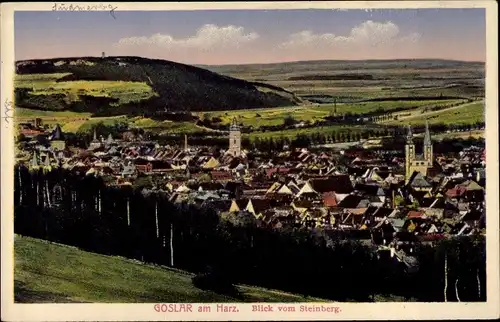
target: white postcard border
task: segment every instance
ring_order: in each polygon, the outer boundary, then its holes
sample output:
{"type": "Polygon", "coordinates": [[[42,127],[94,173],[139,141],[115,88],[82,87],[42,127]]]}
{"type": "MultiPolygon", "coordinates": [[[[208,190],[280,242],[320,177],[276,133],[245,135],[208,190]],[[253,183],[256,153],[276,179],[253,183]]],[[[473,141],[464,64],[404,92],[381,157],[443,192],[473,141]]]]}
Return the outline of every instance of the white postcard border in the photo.
{"type": "MultiPolygon", "coordinates": [[[[340,307],[340,313],[296,313],[277,312],[276,308],[273,313],[252,313],[252,304],[235,304],[240,312],[218,313],[170,313],[155,312],[154,303],[148,304],[14,304],[13,293],[13,176],[14,157],[13,126],[5,125],[5,103],[12,100],[14,65],[14,11],[51,11],[55,3],[2,3],[1,8],[1,99],[2,103],[1,146],[1,163],[2,169],[1,180],[1,198],[2,291],[1,308],[2,320],[11,321],[66,321],[70,320],[89,321],[135,320],[139,321],[176,320],[348,320],[443,319],[483,319],[499,317],[499,261],[499,230],[498,165],[498,45],[497,34],[498,26],[497,5],[495,1],[346,1],[342,2],[257,2],[237,3],[233,2],[163,3],[144,2],[136,3],[105,2],[104,6],[111,4],[116,7],[116,11],[153,10],[218,10],[222,9],[235,10],[328,8],[335,10],[354,8],[376,9],[391,8],[486,8],[487,57],[486,66],[486,151],[487,233],[487,302],[479,303],[320,303],[325,306],[340,307]]],[[[100,3],[63,2],[65,5],[96,6],[100,3]]],[[[301,304],[283,303],[287,306],[294,305],[298,308],[301,304]]],[[[273,307],[277,308],[280,304],[273,303],[273,307]]],[[[301,303],[307,305],[313,305],[313,303],[301,303]]]]}

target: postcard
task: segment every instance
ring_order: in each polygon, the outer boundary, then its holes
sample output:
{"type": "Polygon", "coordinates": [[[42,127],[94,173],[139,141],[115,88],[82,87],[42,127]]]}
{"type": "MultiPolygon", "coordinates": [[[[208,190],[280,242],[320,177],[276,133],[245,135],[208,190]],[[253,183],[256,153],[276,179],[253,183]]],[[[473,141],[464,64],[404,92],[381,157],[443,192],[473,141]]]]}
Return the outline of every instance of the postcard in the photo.
{"type": "Polygon", "coordinates": [[[450,1],[212,2],[184,3],[69,3],[2,3],[1,8],[1,71],[2,321],[161,321],[494,319],[499,317],[498,79],[497,4],[493,1],[450,1]]]}

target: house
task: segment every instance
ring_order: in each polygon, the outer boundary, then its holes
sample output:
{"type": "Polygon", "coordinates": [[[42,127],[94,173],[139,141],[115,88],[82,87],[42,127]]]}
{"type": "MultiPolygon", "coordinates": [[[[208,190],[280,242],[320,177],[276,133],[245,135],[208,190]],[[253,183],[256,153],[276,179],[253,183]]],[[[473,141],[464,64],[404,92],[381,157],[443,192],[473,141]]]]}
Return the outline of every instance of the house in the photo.
{"type": "Polygon", "coordinates": [[[422,191],[427,192],[431,191],[433,187],[432,185],[422,173],[420,172],[415,171],[410,177],[408,181],[408,187],[415,191],[422,191]]]}
{"type": "Polygon", "coordinates": [[[325,194],[324,192],[322,196],[323,200],[323,206],[328,208],[329,207],[336,207],[338,204],[337,198],[335,192],[326,192],[325,194]]]}
{"type": "Polygon", "coordinates": [[[218,171],[214,170],[210,172],[210,175],[213,181],[226,182],[233,180],[231,172],[225,171],[218,171]]]}
{"type": "Polygon", "coordinates": [[[315,199],[320,198],[324,193],[331,192],[335,192],[338,200],[342,199],[349,194],[354,190],[350,179],[348,175],[336,175],[325,178],[317,178],[308,180],[300,190],[297,194],[297,197],[303,197],[315,199]]]}
{"type": "Polygon", "coordinates": [[[267,199],[254,198],[250,199],[245,209],[245,210],[251,212],[257,219],[264,211],[269,209],[276,205],[276,203],[272,201],[274,200],[268,199],[267,199]]]}
{"type": "Polygon", "coordinates": [[[134,177],[137,175],[137,170],[135,166],[132,162],[129,162],[123,165],[123,169],[121,175],[123,178],[127,178],[134,177]]]}
{"type": "Polygon", "coordinates": [[[245,210],[248,204],[249,200],[250,199],[233,199],[229,208],[229,212],[234,213],[239,212],[245,210]]]}
{"type": "Polygon", "coordinates": [[[305,212],[301,214],[301,222],[304,226],[312,228],[317,227],[321,227],[325,226],[326,222],[326,218],[328,214],[327,210],[323,208],[310,208],[305,211],[305,212]]]}
{"type": "Polygon", "coordinates": [[[361,196],[357,195],[348,195],[340,201],[337,205],[337,207],[342,208],[367,208],[370,204],[369,200],[361,196]]]}
{"type": "Polygon", "coordinates": [[[213,169],[219,167],[220,165],[219,161],[217,160],[213,157],[211,157],[208,161],[204,163],[202,167],[205,169],[213,169]]]}

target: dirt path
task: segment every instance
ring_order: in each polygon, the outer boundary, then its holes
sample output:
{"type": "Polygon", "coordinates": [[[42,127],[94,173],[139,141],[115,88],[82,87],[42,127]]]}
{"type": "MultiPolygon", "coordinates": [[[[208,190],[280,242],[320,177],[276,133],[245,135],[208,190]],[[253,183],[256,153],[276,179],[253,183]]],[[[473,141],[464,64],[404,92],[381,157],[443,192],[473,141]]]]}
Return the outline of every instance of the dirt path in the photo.
{"type": "Polygon", "coordinates": [[[223,133],[226,131],[216,130],[218,129],[213,129],[203,126],[197,125],[195,124],[196,127],[206,131],[211,132],[223,133]]]}

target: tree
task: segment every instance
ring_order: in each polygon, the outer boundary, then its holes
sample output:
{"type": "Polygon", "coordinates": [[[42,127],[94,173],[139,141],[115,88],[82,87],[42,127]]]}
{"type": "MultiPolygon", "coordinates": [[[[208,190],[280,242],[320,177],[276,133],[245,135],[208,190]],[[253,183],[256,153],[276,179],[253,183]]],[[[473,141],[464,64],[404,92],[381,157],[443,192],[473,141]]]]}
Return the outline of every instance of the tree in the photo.
{"type": "Polygon", "coordinates": [[[283,121],[284,126],[292,126],[296,124],[296,121],[294,117],[290,114],[286,115],[283,121]]]}
{"type": "Polygon", "coordinates": [[[210,174],[206,173],[203,174],[198,177],[198,181],[201,182],[209,182],[211,181],[211,177],[210,174]]]}
{"type": "Polygon", "coordinates": [[[396,207],[398,207],[404,205],[404,198],[402,196],[398,195],[397,194],[394,198],[394,203],[396,207]]]}

